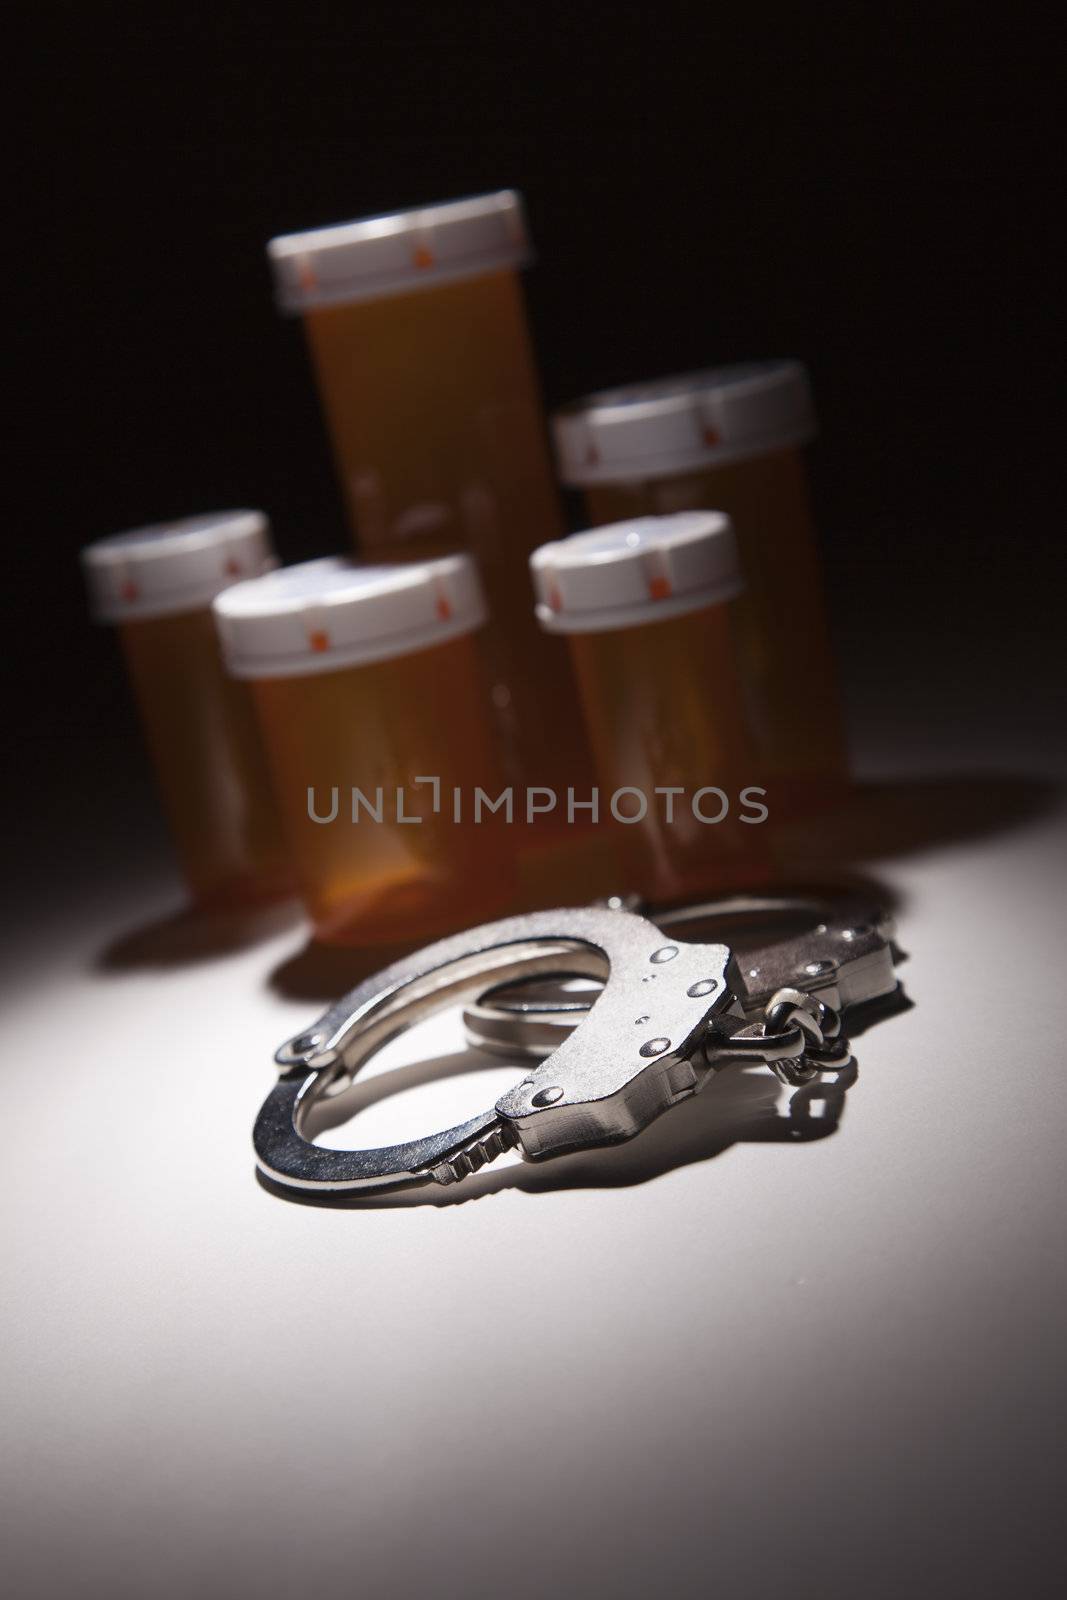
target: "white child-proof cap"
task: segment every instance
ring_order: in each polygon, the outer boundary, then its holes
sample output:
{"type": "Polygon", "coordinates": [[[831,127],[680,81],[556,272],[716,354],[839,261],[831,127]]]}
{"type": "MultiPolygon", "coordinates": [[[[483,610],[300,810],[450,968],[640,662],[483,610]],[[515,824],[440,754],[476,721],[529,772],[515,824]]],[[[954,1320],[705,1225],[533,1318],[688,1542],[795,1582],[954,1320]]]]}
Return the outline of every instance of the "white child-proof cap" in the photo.
{"type": "Polygon", "coordinates": [[[719,367],[595,393],[560,410],[552,417],[552,429],[563,482],[578,487],[602,483],[638,482],[727,463],[811,442],[817,427],[807,371],[797,360],[773,360],[719,367]]]}
{"type": "Polygon", "coordinates": [[[435,560],[403,565],[364,565],[346,557],[326,557],[279,570],[257,580],[237,585],[220,596],[213,607],[227,669],[237,678],[282,678],[322,673],[417,652],[475,630],[487,617],[478,571],[469,555],[457,554],[435,560]]]}
{"type": "Polygon", "coordinates": [[[530,255],[521,196],[512,189],[481,196],[383,215],[272,239],[267,246],[279,309],[292,312],[394,294],[524,264],[530,255]]]}
{"type": "Polygon", "coordinates": [[[165,616],[207,607],[221,591],[240,580],[260,576],[276,564],[271,544],[268,519],[258,510],[236,510],[196,516],[109,536],[81,550],[81,558],[94,619],[111,623],[165,616]]]}
{"type": "Polygon", "coordinates": [[[550,632],[585,633],[630,627],[672,618],[733,599],[743,588],[732,522],[720,512],[693,511],[635,519],[608,525],[539,547],[529,558],[537,600],[536,613],[541,626],[550,632]]]}

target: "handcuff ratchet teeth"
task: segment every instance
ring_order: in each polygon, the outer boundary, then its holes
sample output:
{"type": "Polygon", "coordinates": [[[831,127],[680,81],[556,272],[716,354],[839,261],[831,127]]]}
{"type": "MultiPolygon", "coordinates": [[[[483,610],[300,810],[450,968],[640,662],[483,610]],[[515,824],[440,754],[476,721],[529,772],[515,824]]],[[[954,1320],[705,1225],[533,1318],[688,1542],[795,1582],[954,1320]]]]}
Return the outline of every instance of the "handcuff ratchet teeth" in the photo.
{"type": "Polygon", "coordinates": [[[256,1118],[254,1142],[258,1166],[267,1178],[285,1189],[341,1194],[431,1182],[454,1183],[512,1147],[530,1161],[628,1140],[675,1103],[697,1092],[718,1067],[740,1061],[765,1062],[787,1083],[804,1082],[849,1060],[836,1005],[797,986],[776,991],[753,1011],[751,990],[726,943],[688,943],[619,903],[510,917],[434,943],[359,984],[275,1054],[282,1073],[256,1118]],[[595,1006],[553,1036],[554,1044],[487,1112],[425,1138],[376,1149],[334,1150],[313,1143],[316,1128],[338,1120],[345,1090],[363,1063],[389,1040],[448,1003],[471,1005],[520,981],[561,975],[603,978],[595,1006]]]}

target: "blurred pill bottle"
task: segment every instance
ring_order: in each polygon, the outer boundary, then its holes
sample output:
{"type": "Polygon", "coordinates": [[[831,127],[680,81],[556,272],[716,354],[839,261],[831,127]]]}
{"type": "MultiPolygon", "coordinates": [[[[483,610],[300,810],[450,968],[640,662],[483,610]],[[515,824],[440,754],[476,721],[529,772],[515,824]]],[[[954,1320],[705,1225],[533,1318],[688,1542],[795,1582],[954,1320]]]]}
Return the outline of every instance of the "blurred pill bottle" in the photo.
{"type": "MultiPolygon", "coordinates": [[[[509,190],[273,239],[268,247],[279,307],[303,320],[351,524],[361,550],[374,560],[395,562],[466,550],[476,558],[490,610],[483,640],[490,696],[512,780],[557,788],[589,778],[588,755],[566,651],[558,640],[540,633],[530,610],[527,559],[534,548],[564,531],[526,317],[519,271],[530,257],[521,197],[509,190]]],[[[524,838],[550,844],[558,823],[550,816],[524,838]]]]}
{"type": "Polygon", "coordinates": [[[503,787],[476,634],[485,621],[485,602],[471,558],[457,555],[419,563],[374,566],[334,557],[310,561],[228,590],[215,605],[216,620],[228,668],[252,690],[300,888],[317,937],[327,943],[371,946],[432,938],[483,919],[507,907],[513,893],[509,833],[501,815],[478,803],[477,789],[494,801],[503,787]]]}
{"type": "Polygon", "coordinates": [[[719,513],[690,512],[607,525],[540,548],[531,559],[538,618],[544,629],[565,635],[571,649],[596,762],[601,824],[614,830],[622,852],[626,890],[659,901],[711,893],[762,878],[767,857],[762,835],[767,809],[737,670],[730,606],[742,589],[735,542],[730,520],[719,513]]]}
{"type": "Polygon", "coordinates": [[[199,904],[224,906],[273,897],[290,887],[290,874],[248,689],[232,681],[223,666],[211,611],[213,598],[240,579],[265,573],[275,564],[267,520],[259,511],[240,510],[193,517],[103,538],[81,551],[93,618],[117,628],[170,827],[191,895],[199,904]]]}
{"type": "Polygon", "coordinates": [[[738,638],[754,736],[776,806],[801,811],[837,796],[846,778],[846,750],[802,449],[815,435],[815,417],[805,368],[796,361],[767,361],[710,369],[594,394],[556,413],[552,423],[563,482],[582,489],[590,522],[597,525],[642,515],[697,509],[722,510],[734,523],[745,589],[736,607],[738,638]]]}

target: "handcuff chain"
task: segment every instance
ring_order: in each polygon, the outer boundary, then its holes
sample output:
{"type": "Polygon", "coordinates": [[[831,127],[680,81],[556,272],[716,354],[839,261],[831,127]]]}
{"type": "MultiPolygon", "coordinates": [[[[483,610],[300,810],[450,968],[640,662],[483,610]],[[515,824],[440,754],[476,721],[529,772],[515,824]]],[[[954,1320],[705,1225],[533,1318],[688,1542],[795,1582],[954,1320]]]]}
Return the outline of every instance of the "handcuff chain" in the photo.
{"type": "Polygon", "coordinates": [[[738,1061],[758,1061],[769,1067],[782,1083],[793,1088],[810,1082],[823,1070],[840,1070],[852,1056],[849,1041],[842,1033],[840,1011],[818,997],[793,988],[781,988],[771,995],[763,1009],[763,1016],[752,1023],[729,1015],[713,1021],[703,1047],[707,1065],[716,1068],[738,1061]]]}
{"type": "MultiPolygon", "coordinates": [[[[785,987],[775,992],[765,1004],[763,1018],[751,1023],[735,1017],[722,1017],[712,1022],[702,1048],[707,1066],[716,1068],[741,1061],[758,1061],[770,1068],[782,1084],[795,1088],[812,1081],[823,1070],[837,1070],[848,1062],[851,1053],[848,1039],[841,1032],[841,1016],[837,1009],[814,996],[785,987]]],[[[502,1120],[430,1168],[430,1177],[444,1186],[461,1181],[517,1144],[517,1135],[502,1120]]]]}

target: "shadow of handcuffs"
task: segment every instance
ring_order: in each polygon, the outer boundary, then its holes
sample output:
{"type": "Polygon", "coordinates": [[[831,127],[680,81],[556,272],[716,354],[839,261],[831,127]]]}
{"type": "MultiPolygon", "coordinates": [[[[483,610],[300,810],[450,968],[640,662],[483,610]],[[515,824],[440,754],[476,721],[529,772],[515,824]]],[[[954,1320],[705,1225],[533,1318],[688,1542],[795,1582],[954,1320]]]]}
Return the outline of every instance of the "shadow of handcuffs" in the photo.
{"type": "Polygon", "coordinates": [[[768,1066],[791,1091],[787,1137],[813,1137],[830,1130],[856,1071],[841,1015],[856,1019],[899,998],[891,919],[867,898],[734,897],[643,917],[633,901],[537,912],[477,927],[414,952],[360,983],[275,1054],[281,1073],[253,1129],[257,1166],[268,1186],[291,1197],[334,1201],[463,1182],[510,1149],[536,1165],[625,1143],[730,1067],[768,1066]],[[525,1062],[526,1074],[488,1110],[450,1128],[407,1142],[369,1149],[337,1150],[313,1142],[324,1129],[349,1119],[358,1070],[385,1044],[434,1012],[459,1003],[469,1045],[488,1056],[525,1062]],[[680,930],[715,934],[744,917],[794,919],[791,934],[741,953],[725,943],[683,940],[680,930]]]}

